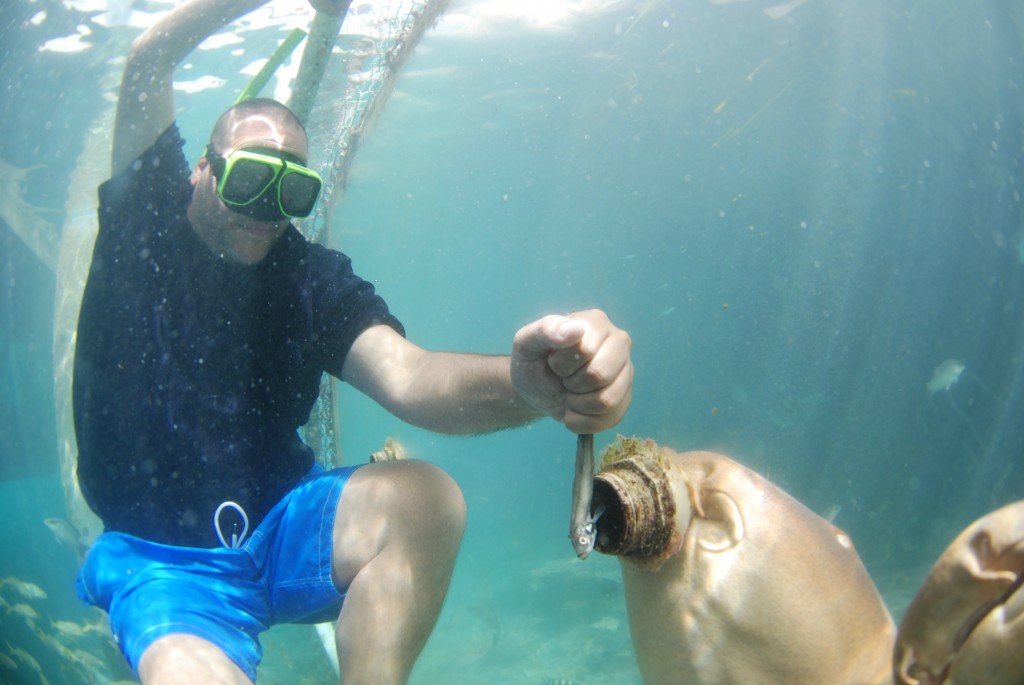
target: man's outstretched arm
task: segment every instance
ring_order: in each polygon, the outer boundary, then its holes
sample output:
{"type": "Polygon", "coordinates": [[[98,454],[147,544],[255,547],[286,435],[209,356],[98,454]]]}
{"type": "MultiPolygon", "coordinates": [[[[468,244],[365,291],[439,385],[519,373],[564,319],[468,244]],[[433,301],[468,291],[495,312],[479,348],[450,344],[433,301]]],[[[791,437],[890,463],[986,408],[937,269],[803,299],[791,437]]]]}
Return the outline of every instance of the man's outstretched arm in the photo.
{"type": "Polygon", "coordinates": [[[376,326],[363,332],[350,349],[343,370],[343,379],[375,400],[391,413],[412,424],[438,432],[455,434],[482,433],[519,425],[549,415],[577,433],[593,433],[613,427],[620,421],[630,403],[633,372],[628,334],[611,323],[602,311],[593,310],[567,316],[549,316],[523,327],[515,337],[511,356],[491,356],[427,351],[406,340],[387,326],[376,326]]]}

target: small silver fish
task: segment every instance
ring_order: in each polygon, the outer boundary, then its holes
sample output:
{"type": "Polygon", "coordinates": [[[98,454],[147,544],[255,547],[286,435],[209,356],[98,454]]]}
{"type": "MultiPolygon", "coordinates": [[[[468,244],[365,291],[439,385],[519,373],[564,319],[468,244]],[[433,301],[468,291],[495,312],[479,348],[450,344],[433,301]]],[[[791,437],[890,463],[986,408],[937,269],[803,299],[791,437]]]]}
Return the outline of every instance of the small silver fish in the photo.
{"type": "Polygon", "coordinates": [[[51,627],[57,632],[69,638],[73,638],[77,639],[86,637],[90,633],[95,633],[99,635],[103,635],[108,631],[100,624],[89,623],[87,622],[79,623],[63,620],[59,620],[55,621],[50,619],[51,627]]]}
{"type": "Polygon", "coordinates": [[[9,587],[24,598],[30,600],[42,600],[47,598],[46,593],[38,586],[30,582],[21,580],[13,577],[7,577],[5,578],[0,578],[0,588],[9,587]]]}
{"type": "Polygon", "coordinates": [[[933,394],[941,390],[949,390],[952,385],[958,382],[961,375],[965,369],[965,365],[961,361],[954,359],[946,359],[933,369],[932,377],[925,386],[929,393],[933,394]]]}
{"type": "Polygon", "coordinates": [[[22,648],[16,647],[5,641],[7,648],[9,654],[23,664],[30,670],[39,675],[42,681],[46,683],[41,667],[34,657],[22,648]]]}
{"type": "Polygon", "coordinates": [[[579,559],[586,559],[595,546],[597,517],[591,511],[593,495],[593,479],[595,474],[594,453],[594,434],[579,434],[577,442],[575,473],[573,485],[573,496],[569,535],[579,559]]]}
{"type": "Polygon", "coordinates": [[[35,630],[37,638],[65,661],[73,661],[72,657],[71,650],[53,635],[38,628],[35,630]]]}
{"type": "Polygon", "coordinates": [[[71,660],[94,672],[102,671],[107,668],[103,661],[91,653],[81,649],[70,650],[70,656],[71,660]]]}
{"type": "Polygon", "coordinates": [[[64,545],[77,554],[80,558],[84,557],[87,547],[79,530],[65,519],[53,517],[44,518],[44,523],[50,530],[60,544],[64,545]]]}
{"type": "Polygon", "coordinates": [[[40,615],[35,609],[29,605],[24,603],[19,603],[12,605],[7,609],[8,613],[19,615],[31,622],[38,620],[42,617],[40,615]]]}

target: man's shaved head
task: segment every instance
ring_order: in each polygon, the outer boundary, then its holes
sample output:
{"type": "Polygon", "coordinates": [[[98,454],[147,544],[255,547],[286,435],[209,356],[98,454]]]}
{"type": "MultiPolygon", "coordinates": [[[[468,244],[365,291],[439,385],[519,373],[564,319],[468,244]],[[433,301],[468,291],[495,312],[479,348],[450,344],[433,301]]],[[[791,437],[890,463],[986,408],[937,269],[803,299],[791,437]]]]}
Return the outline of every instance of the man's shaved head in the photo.
{"type": "Polygon", "coordinates": [[[238,146],[273,142],[302,141],[302,157],[306,156],[305,144],[306,136],[304,126],[294,113],[284,105],[275,100],[267,98],[253,98],[238,103],[229,108],[215,123],[210,139],[213,149],[222,153],[235,150],[238,146]]]}

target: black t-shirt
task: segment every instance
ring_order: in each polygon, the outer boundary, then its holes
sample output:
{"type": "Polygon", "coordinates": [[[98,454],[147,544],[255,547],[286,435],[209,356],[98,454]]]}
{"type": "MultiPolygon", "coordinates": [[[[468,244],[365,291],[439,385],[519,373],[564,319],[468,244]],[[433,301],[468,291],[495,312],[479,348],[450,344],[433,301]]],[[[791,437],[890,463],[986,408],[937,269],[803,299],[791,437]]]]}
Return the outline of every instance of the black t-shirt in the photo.
{"type": "Polygon", "coordinates": [[[364,329],[381,322],[404,332],[372,285],[355,275],[347,256],[309,242],[291,225],[262,262],[249,266],[228,262],[211,252],[199,239],[185,218],[192,191],[178,127],[172,125],[149,151],[99,189],[99,230],[78,324],[73,393],[79,481],[86,500],[108,529],[167,544],[206,547],[218,546],[213,524],[214,509],[225,500],[241,504],[253,527],[312,466],[313,454],[295,432],[308,418],[324,371],[339,377],[349,347],[364,329]]]}

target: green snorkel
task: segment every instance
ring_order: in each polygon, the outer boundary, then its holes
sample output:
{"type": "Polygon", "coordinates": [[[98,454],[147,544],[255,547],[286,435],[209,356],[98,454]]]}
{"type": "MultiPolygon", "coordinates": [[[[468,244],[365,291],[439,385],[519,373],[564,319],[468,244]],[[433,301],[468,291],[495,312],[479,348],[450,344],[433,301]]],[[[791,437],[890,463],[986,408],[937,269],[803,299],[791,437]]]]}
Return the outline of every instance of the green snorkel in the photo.
{"type": "MultiPolygon", "coordinates": [[[[347,0],[338,0],[338,4],[329,11],[324,11],[318,8],[311,23],[306,46],[304,50],[293,90],[287,105],[303,123],[307,121],[328,61],[351,1],[347,0]]],[[[258,96],[271,77],[307,35],[305,31],[297,28],[280,44],[257,74],[253,77],[239,96],[236,103],[258,96]]]]}
{"type": "Polygon", "coordinates": [[[275,50],[257,74],[252,78],[236,100],[235,104],[258,96],[260,92],[280,66],[290,55],[307,34],[304,30],[296,28],[288,36],[275,50]]]}

